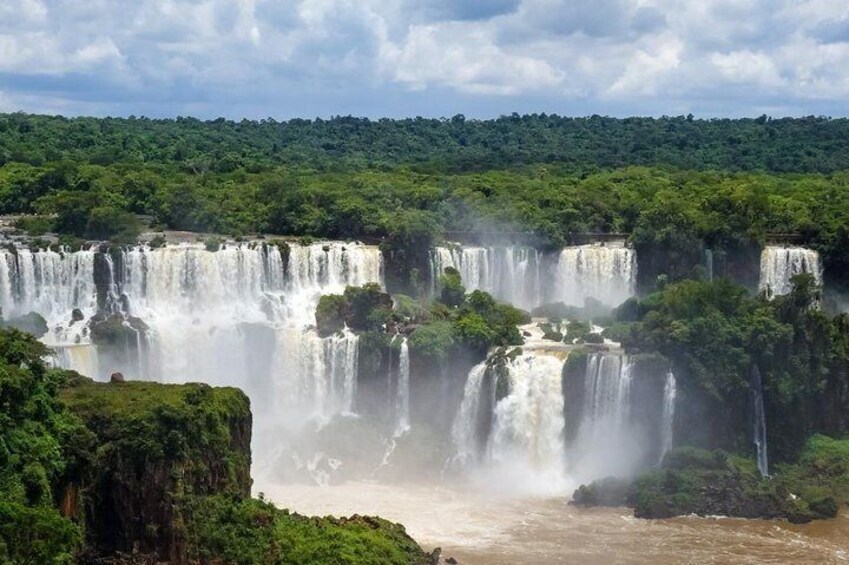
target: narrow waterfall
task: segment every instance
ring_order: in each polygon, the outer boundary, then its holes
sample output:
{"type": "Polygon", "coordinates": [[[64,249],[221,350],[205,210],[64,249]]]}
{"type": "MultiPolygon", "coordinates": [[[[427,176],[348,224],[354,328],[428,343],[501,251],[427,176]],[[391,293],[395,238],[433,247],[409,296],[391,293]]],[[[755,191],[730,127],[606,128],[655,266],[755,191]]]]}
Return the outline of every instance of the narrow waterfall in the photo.
{"type": "Polygon", "coordinates": [[[705,274],[708,281],[714,281],[714,255],[712,249],[704,249],[705,274]]]}
{"type": "Polygon", "coordinates": [[[465,287],[469,290],[484,290],[498,299],[529,310],[542,303],[541,281],[542,255],[537,249],[519,246],[497,247],[457,247],[438,247],[431,252],[431,281],[435,292],[438,279],[447,267],[456,268],[460,273],[465,287]]]}
{"type": "Polygon", "coordinates": [[[635,291],[637,265],[635,252],[621,244],[610,243],[568,247],[561,250],[554,273],[554,294],[549,301],[562,301],[568,304],[582,306],[587,298],[593,298],[611,306],[617,305],[633,295],[635,291]]]}
{"type": "Polygon", "coordinates": [[[478,422],[480,418],[481,401],[484,379],[487,369],[486,361],[476,365],[470,370],[464,388],[463,396],[458,414],[454,421],[452,429],[452,439],[455,451],[455,463],[461,467],[467,467],[479,460],[482,442],[485,438],[480,437],[478,422]]]}
{"type": "Polygon", "coordinates": [[[405,336],[400,344],[398,379],[396,406],[397,422],[395,434],[398,435],[405,433],[410,427],[409,417],[410,391],[410,365],[409,348],[407,339],[405,336]]]}
{"type": "Polygon", "coordinates": [[[630,426],[632,372],[633,364],[627,356],[614,353],[593,353],[588,355],[583,387],[580,423],[575,441],[570,447],[570,462],[573,474],[583,479],[625,474],[636,465],[643,452],[643,446],[637,445],[630,426]]]}
{"type": "Polygon", "coordinates": [[[661,424],[661,448],[659,461],[662,461],[666,453],[673,447],[674,433],[675,408],[677,393],[677,384],[674,374],[671,370],[667,372],[663,390],[663,400],[661,424]]]}
{"type": "Polygon", "coordinates": [[[813,275],[817,283],[822,285],[822,270],[819,255],[816,251],[800,247],[790,246],[786,247],[778,246],[766,246],[762,252],[760,266],[760,278],[759,289],[768,291],[774,296],[788,294],[792,289],[791,278],[795,275],[802,273],[809,273],[813,275]]]}
{"type": "Polygon", "coordinates": [[[753,410],[753,442],[756,448],[756,456],[758,469],[762,476],[768,476],[768,460],[767,433],[761,375],[757,365],[753,365],[751,370],[750,379],[750,383],[752,388],[753,410]]]}

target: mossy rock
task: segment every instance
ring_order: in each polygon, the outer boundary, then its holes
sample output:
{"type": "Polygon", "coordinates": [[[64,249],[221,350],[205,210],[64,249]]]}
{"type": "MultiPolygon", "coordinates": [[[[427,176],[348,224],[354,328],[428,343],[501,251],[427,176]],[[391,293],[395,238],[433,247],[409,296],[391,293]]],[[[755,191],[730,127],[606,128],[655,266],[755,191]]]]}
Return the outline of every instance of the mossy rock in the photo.
{"type": "Polygon", "coordinates": [[[27,314],[6,320],[0,320],[0,327],[5,328],[14,328],[27,333],[31,334],[40,339],[47,334],[49,329],[45,319],[41,315],[36,312],[29,312],[27,314]]]}

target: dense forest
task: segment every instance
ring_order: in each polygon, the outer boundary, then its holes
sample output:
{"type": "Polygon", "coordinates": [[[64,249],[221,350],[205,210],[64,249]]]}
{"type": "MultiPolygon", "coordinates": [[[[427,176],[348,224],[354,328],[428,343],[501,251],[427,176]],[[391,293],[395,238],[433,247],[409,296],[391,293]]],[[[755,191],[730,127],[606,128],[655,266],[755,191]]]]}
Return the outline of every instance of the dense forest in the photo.
{"type": "Polygon", "coordinates": [[[35,164],[64,160],[105,165],[118,163],[179,164],[189,169],[202,167],[218,172],[272,165],[303,166],[319,169],[410,166],[422,171],[464,171],[521,166],[538,163],[557,163],[581,170],[638,165],[656,165],[687,169],[758,170],[774,172],[830,172],[849,168],[849,120],[817,117],[695,120],[692,116],[620,119],[597,116],[578,118],[541,114],[503,116],[494,120],[466,120],[461,114],[448,119],[415,118],[399,120],[338,117],[328,120],[249,121],[202,121],[192,118],[161,120],[142,118],[69,118],[19,114],[0,115],[0,163],[17,161],[35,164]]]}
{"type": "Polygon", "coordinates": [[[652,263],[660,262],[674,279],[690,277],[704,249],[737,252],[787,234],[822,253],[827,275],[834,277],[849,271],[849,121],[814,118],[794,119],[693,120],[688,117],[652,119],[574,118],[541,115],[505,117],[491,121],[410,119],[370,121],[366,119],[230,121],[68,118],[15,114],[0,115],[0,214],[33,214],[18,224],[32,235],[57,231],[75,245],[79,238],[133,240],[141,229],[137,217],[149,219],[155,229],[169,228],[237,236],[260,234],[381,241],[403,269],[421,268],[422,254],[435,240],[459,233],[505,233],[543,248],[578,242],[582,234],[624,233],[643,258],[644,275],[653,280],[652,263]]]}

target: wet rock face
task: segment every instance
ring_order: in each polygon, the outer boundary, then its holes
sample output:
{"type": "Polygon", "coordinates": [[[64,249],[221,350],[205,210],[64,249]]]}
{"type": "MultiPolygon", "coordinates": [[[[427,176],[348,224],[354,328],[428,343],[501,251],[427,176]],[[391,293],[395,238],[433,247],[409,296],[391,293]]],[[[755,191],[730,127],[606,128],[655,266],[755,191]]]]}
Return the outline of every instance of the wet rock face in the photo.
{"type": "Polygon", "coordinates": [[[138,335],[147,331],[149,327],[140,318],[118,314],[110,314],[98,313],[91,318],[89,325],[92,340],[96,345],[113,346],[123,346],[136,343],[138,335]]]}

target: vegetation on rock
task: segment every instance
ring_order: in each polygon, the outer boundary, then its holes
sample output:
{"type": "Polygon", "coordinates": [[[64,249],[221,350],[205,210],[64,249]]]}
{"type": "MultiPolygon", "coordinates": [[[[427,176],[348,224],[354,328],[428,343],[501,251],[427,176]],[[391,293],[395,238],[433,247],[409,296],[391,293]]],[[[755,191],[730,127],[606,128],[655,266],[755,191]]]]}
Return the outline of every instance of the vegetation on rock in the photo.
{"type": "Polygon", "coordinates": [[[114,563],[134,563],[141,559],[186,563],[191,559],[227,563],[309,563],[343,561],[347,563],[427,563],[429,558],[399,526],[376,518],[318,519],[301,517],[249,498],[251,417],[248,398],[236,388],[213,388],[203,384],[167,385],[145,382],[96,383],[69,371],[48,369],[43,362],[49,351],[33,337],[14,329],[1,329],[0,334],[0,522],[0,562],[13,564],[90,562],[105,558],[114,563]]]}

